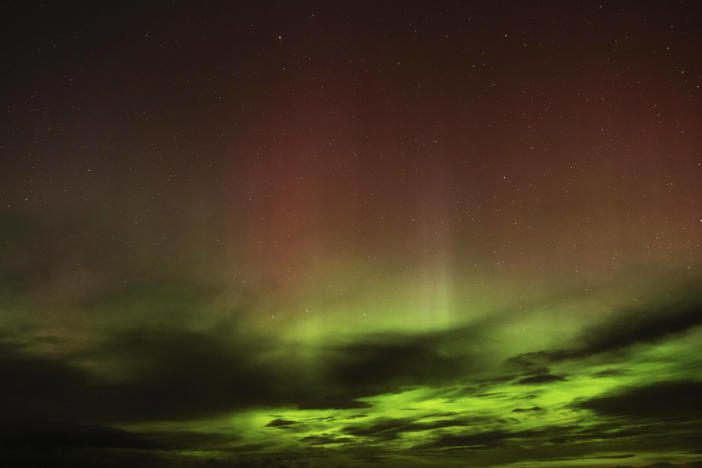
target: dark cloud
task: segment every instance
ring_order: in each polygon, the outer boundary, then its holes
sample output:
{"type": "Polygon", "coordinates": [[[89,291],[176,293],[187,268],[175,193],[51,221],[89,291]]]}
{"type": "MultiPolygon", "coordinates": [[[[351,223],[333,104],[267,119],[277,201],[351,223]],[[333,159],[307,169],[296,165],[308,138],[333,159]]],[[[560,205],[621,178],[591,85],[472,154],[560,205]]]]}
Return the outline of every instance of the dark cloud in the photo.
{"type": "Polygon", "coordinates": [[[467,376],[474,367],[469,356],[444,354],[435,343],[409,336],[385,336],[337,347],[330,351],[325,362],[325,372],[329,380],[343,387],[356,389],[360,395],[373,394],[377,392],[390,390],[403,386],[434,384],[457,380],[467,376]]]}
{"type": "Polygon", "coordinates": [[[516,381],[517,384],[533,385],[550,383],[564,381],[567,379],[562,376],[550,374],[538,374],[536,375],[530,376],[522,378],[516,381]]]}
{"type": "Polygon", "coordinates": [[[0,371],[8,383],[0,388],[1,403],[7,414],[101,423],[200,418],[244,408],[292,405],[302,409],[345,409],[370,407],[359,398],[418,385],[433,385],[464,379],[476,365],[465,354],[450,355],[441,351],[442,340],[440,335],[383,335],[323,349],[319,353],[319,366],[307,367],[279,343],[263,337],[246,335],[231,331],[227,334],[201,334],[166,329],[158,330],[147,329],[117,332],[78,353],[53,357],[35,354],[20,346],[0,343],[4,351],[0,357],[0,371]],[[99,377],[76,362],[97,362],[107,373],[99,377]]]}
{"type": "Polygon", "coordinates": [[[266,423],[266,427],[269,427],[286,428],[294,425],[298,423],[295,421],[278,418],[271,420],[267,425],[266,423]]]}
{"type": "MultiPolygon", "coordinates": [[[[475,424],[484,421],[478,418],[458,418],[440,419],[432,421],[422,421],[423,418],[380,418],[364,423],[360,423],[347,426],[342,429],[342,432],[348,435],[372,439],[376,441],[391,440],[398,438],[401,433],[427,431],[451,427],[461,427],[475,424]]],[[[432,417],[442,416],[436,415],[432,417]]]]}
{"type": "Polygon", "coordinates": [[[332,394],[324,394],[310,395],[298,403],[297,407],[302,410],[327,409],[358,409],[369,408],[373,405],[365,402],[354,399],[363,396],[367,396],[373,393],[371,390],[366,390],[360,391],[356,389],[345,389],[346,391],[339,392],[332,394]]]}
{"type": "Polygon", "coordinates": [[[3,383],[0,387],[0,411],[5,419],[10,421],[51,419],[70,421],[79,420],[94,409],[90,402],[96,382],[88,373],[77,367],[55,358],[34,356],[25,352],[19,346],[0,342],[0,375],[3,383]]]}
{"type": "Polygon", "coordinates": [[[173,466],[172,461],[168,457],[153,453],[128,449],[102,449],[98,450],[67,447],[50,451],[5,450],[2,454],[2,462],[3,466],[14,468],[86,468],[107,467],[122,468],[126,466],[133,468],[165,468],[169,466],[173,466]]]}
{"type": "MultiPolygon", "coordinates": [[[[653,303],[616,312],[612,318],[581,333],[572,346],[556,349],[525,353],[510,357],[506,362],[531,372],[547,363],[552,363],[575,359],[582,359],[601,354],[621,350],[639,344],[653,343],[690,330],[702,324],[702,304],[696,291],[687,290],[677,295],[680,299],[663,303],[653,303]]],[[[609,375],[605,372],[602,376],[609,375]]]]}
{"type": "Polygon", "coordinates": [[[205,417],[240,408],[292,403],[306,395],[306,390],[295,382],[293,366],[283,363],[278,367],[274,361],[260,359],[269,343],[261,339],[256,341],[243,337],[234,336],[232,340],[225,341],[212,336],[192,333],[143,331],[124,333],[113,337],[97,352],[105,354],[105,359],[118,352],[122,363],[126,363],[125,380],[108,386],[102,390],[121,410],[117,417],[135,420],[205,417]]]}
{"type": "Polygon", "coordinates": [[[685,298],[660,305],[647,305],[622,311],[611,320],[588,330],[581,337],[584,344],[580,347],[551,354],[554,359],[577,358],[620,349],[641,343],[652,343],[678,333],[684,332],[694,327],[702,325],[702,305],[699,294],[688,293],[678,296],[685,298]]]}
{"type": "MultiPolygon", "coordinates": [[[[634,454],[611,454],[613,455],[591,456],[581,456],[577,458],[547,458],[536,460],[539,461],[552,463],[553,462],[566,461],[589,460],[615,459],[631,458],[637,456],[634,454]]],[[[616,468],[623,468],[625,467],[619,466],[616,468]]]]}
{"type": "Polygon", "coordinates": [[[304,409],[349,409],[370,407],[360,398],[422,385],[442,385],[463,380],[486,365],[462,350],[449,353],[445,349],[476,333],[475,329],[463,327],[459,334],[455,331],[411,335],[405,334],[384,334],[358,338],[352,342],[329,346],[316,350],[318,358],[315,365],[300,361],[280,343],[267,338],[230,332],[226,336],[150,330],[126,332],[115,335],[91,354],[109,357],[118,355],[121,364],[127,363],[124,381],[112,386],[115,399],[130,403],[128,410],[120,412],[121,416],[147,419],[197,417],[240,408],[291,405],[304,409]]]}
{"type": "Polygon", "coordinates": [[[310,445],[342,444],[352,443],[356,440],[352,437],[337,437],[323,434],[318,436],[308,436],[299,440],[310,445]]]}
{"type": "Polygon", "coordinates": [[[5,421],[4,425],[0,427],[0,446],[6,449],[15,448],[23,448],[29,450],[42,450],[62,448],[102,448],[156,449],[162,447],[157,443],[143,435],[109,427],[94,425],[83,425],[46,421],[23,421],[15,423],[5,421]]]}
{"type": "Polygon", "coordinates": [[[443,434],[428,443],[419,445],[414,448],[423,449],[452,448],[460,447],[465,448],[482,449],[502,445],[506,440],[524,435],[524,433],[512,433],[500,430],[490,431],[467,434],[443,434]]]}
{"type": "Polygon", "coordinates": [[[154,443],[159,447],[165,448],[169,450],[202,450],[215,449],[219,450],[225,447],[231,447],[232,445],[241,441],[243,435],[229,431],[223,432],[202,432],[175,430],[167,430],[163,431],[149,431],[148,436],[148,440],[154,443]]]}
{"type": "Polygon", "coordinates": [[[606,377],[612,377],[626,375],[627,371],[620,369],[605,369],[607,370],[600,371],[593,374],[593,377],[603,378],[606,377]]]}
{"type": "Polygon", "coordinates": [[[688,420],[702,417],[702,381],[675,381],[673,382],[661,382],[642,387],[628,388],[615,393],[590,399],[576,405],[582,408],[592,410],[603,415],[624,417],[630,419],[688,420]]]}
{"type": "Polygon", "coordinates": [[[693,425],[677,423],[673,425],[660,423],[641,425],[631,421],[620,421],[615,426],[610,422],[601,424],[583,425],[542,426],[532,429],[517,431],[501,429],[429,434],[430,441],[415,445],[412,450],[422,454],[432,454],[436,457],[469,457],[475,466],[508,466],[516,460],[520,462],[537,461],[555,463],[568,460],[611,459],[629,458],[632,453],[678,450],[682,455],[698,444],[699,430],[693,425]]]}
{"type": "Polygon", "coordinates": [[[163,450],[170,448],[151,437],[114,428],[96,425],[83,425],[52,421],[11,421],[3,420],[0,431],[0,465],[14,468],[25,467],[99,467],[103,466],[116,467],[128,466],[141,467],[163,466],[163,450]]]}
{"type": "Polygon", "coordinates": [[[263,362],[255,357],[263,354],[266,344],[260,340],[256,343],[242,339],[231,345],[209,336],[187,333],[141,331],[114,335],[105,343],[76,357],[51,358],[30,353],[17,346],[4,344],[0,358],[0,373],[6,383],[0,387],[1,407],[6,417],[28,419],[49,418],[58,420],[91,422],[137,421],[204,417],[240,408],[294,403],[312,398],[312,391],[295,377],[293,366],[285,363],[278,366],[271,360],[263,362]],[[71,359],[81,360],[87,357],[95,360],[108,368],[117,361],[117,377],[99,378],[84,368],[70,363],[71,359]]]}
{"type": "Polygon", "coordinates": [[[522,413],[533,412],[539,412],[544,411],[544,409],[540,407],[536,406],[529,408],[521,408],[513,409],[512,412],[522,413]]]}

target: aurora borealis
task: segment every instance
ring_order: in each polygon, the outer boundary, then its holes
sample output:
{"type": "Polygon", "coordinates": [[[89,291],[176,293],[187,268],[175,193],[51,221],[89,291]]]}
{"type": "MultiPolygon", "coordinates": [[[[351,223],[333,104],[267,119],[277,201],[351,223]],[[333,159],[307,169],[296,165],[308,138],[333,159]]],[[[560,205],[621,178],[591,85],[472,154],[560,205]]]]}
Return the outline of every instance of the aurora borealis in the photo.
{"type": "Polygon", "coordinates": [[[59,467],[700,467],[702,461],[702,4],[693,1],[425,2],[14,2],[4,7],[0,189],[0,467],[59,467]]]}

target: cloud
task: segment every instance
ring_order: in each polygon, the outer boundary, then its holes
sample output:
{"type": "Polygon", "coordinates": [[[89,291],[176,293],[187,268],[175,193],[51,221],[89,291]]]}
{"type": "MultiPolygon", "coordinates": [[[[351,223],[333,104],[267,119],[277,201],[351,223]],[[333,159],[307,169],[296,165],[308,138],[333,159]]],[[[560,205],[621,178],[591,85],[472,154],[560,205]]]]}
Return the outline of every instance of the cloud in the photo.
{"type": "Polygon", "coordinates": [[[564,381],[567,379],[563,376],[550,374],[546,373],[547,374],[539,374],[527,377],[522,378],[515,382],[518,384],[529,385],[543,384],[564,381]]]}
{"type": "Polygon", "coordinates": [[[611,320],[587,330],[581,337],[584,344],[572,349],[552,353],[552,357],[556,359],[578,358],[616,350],[643,343],[652,343],[689,330],[702,324],[702,306],[698,294],[693,295],[688,293],[682,299],[659,305],[651,305],[629,309],[619,313],[611,320]]]}
{"type": "Polygon", "coordinates": [[[323,434],[323,435],[308,436],[299,440],[302,442],[314,446],[318,445],[335,444],[345,444],[354,442],[356,440],[352,437],[338,437],[323,434]]]}
{"type": "MultiPolygon", "coordinates": [[[[177,327],[124,329],[94,339],[78,352],[52,355],[39,353],[27,340],[0,341],[0,372],[10,383],[0,387],[1,407],[16,426],[38,418],[55,420],[65,427],[97,428],[94,434],[77,431],[46,435],[45,440],[65,441],[64,446],[76,445],[82,450],[115,450],[118,445],[160,456],[162,451],[175,448],[244,451],[244,434],[200,434],[175,431],[144,435],[112,431],[111,425],[153,421],[194,420],[259,408],[335,409],[372,408],[375,401],[363,398],[423,387],[434,397],[455,405],[463,398],[489,398],[523,405],[522,396],[547,394],[549,386],[570,379],[577,369],[569,367],[568,374],[551,361],[612,351],[612,346],[593,345],[586,339],[595,328],[609,329],[616,319],[589,330],[571,347],[518,355],[507,361],[515,368],[491,368],[491,359],[471,344],[483,340],[489,327],[474,324],[445,331],[412,334],[398,333],[373,334],[301,351],[272,336],[242,332],[230,323],[226,331],[192,332],[177,327]],[[101,437],[114,437],[114,446],[99,441],[101,437]]],[[[577,450],[592,453],[595,441],[606,448],[609,440],[626,440],[630,451],[638,445],[656,446],[647,436],[665,437],[659,427],[644,429],[635,427],[639,420],[682,422],[701,413],[693,396],[700,392],[699,383],[688,381],[627,388],[607,395],[570,404],[572,408],[591,411],[596,417],[617,418],[621,427],[616,431],[603,428],[545,427],[528,431],[515,431],[514,423],[544,410],[542,402],[530,402],[522,408],[507,407],[499,414],[488,409],[475,414],[443,412],[419,417],[375,417],[371,409],[364,419],[317,426],[307,418],[270,416],[266,424],[268,436],[280,436],[283,432],[299,434],[298,444],[311,451],[328,444],[352,452],[360,443],[380,447],[411,439],[404,434],[425,432],[413,453],[424,450],[490,452],[508,446],[542,447],[546,443],[554,453],[570,456],[569,444],[593,444],[590,448],[579,446],[577,450]]],[[[636,326],[627,343],[640,343],[650,326],[636,326]]],[[[692,430],[677,426],[675,434],[685,448],[692,430]]],[[[600,377],[621,375],[619,369],[608,369],[593,375],[600,377]]],[[[675,326],[658,336],[670,337],[675,326]]]]}
{"type": "Polygon", "coordinates": [[[392,440],[398,438],[401,433],[427,431],[449,427],[464,426],[476,423],[473,419],[464,418],[441,419],[427,422],[421,420],[428,417],[421,418],[380,418],[364,423],[355,424],[344,427],[342,431],[344,434],[372,439],[376,441],[383,441],[392,440]]]}
{"type": "Polygon", "coordinates": [[[575,339],[573,345],[551,350],[544,350],[520,354],[509,358],[507,362],[527,369],[542,365],[549,362],[553,363],[567,360],[582,359],[601,354],[622,350],[638,344],[651,344],[688,331],[702,324],[702,303],[696,290],[687,290],[677,296],[677,300],[660,303],[653,303],[618,311],[609,319],[600,324],[588,328],[575,339]]]}
{"type": "Polygon", "coordinates": [[[622,376],[627,374],[627,371],[623,369],[605,369],[605,370],[597,372],[591,376],[599,378],[612,377],[622,376]]]}
{"type": "Polygon", "coordinates": [[[55,448],[103,448],[153,449],[162,448],[159,444],[142,435],[114,428],[97,425],[84,425],[37,420],[39,421],[24,421],[17,423],[6,423],[0,427],[0,446],[6,448],[20,448],[38,450],[43,450],[55,448]]]}
{"type": "Polygon", "coordinates": [[[645,386],[628,388],[614,393],[594,398],[578,403],[578,407],[591,410],[606,416],[616,416],[631,419],[682,420],[688,420],[702,417],[702,381],[673,381],[671,382],[660,382],[645,386]]]}
{"type": "Polygon", "coordinates": [[[138,331],[116,334],[94,348],[74,356],[50,357],[34,354],[16,345],[0,344],[0,374],[5,384],[0,387],[0,407],[6,417],[17,419],[49,419],[90,422],[118,422],[196,418],[209,416],[241,408],[287,404],[312,398],[311,390],[294,376],[298,366],[257,358],[265,352],[266,343],[259,340],[255,342],[242,338],[226,343],[208,336],[183,332],[138,331]],[[70,362],[89,359],[104,368],[106,375],[96,375],[87,368],[70,362]]]}
{"type": "Polygon", "coordinates": [[[435,336],[387,335],[362,338],[354,342],[319,349],[317,362],[302,362],[284,344],[269,337],[248,335],[232,330],[227,334],[208,334],[169,329],[157,330],[146,328],[116,332],[73,354],[50,356],[37,354],[24,347],[1,342],[0,371],[9,383],[0,387],[0,396],[6,413],[28,418],[41,417],[73,421],[107,423],[203,418],[247,408],[293,406],[303,409],[337,409],[366,408],[370,405],[359,398],[419,385],[431,385],[454,381],[468,376],[475,365],[466,355],[449,355],[441,351],[442,340],[435,336]]]}
{"type": "Polygon", "coordinates": [[[387,335],[367,339],[346,345],[338,346],[328,350],[324,357],[323,370],[328,381],[342,388],[355,392],[360,396],[369,395],[391,391],[402,386],[427,385],[456,381],[470,374],[477,366],[472,358],[466,355],[452,355],[442,352],[439,345],[432,340],[424,340],[420,337],[396,335],[387,335]]]}
{"type": "Polygon", "coordinates": [[[464,448],[481,449],[503,445],[509,439],[529,435],[529,432],[513,433],[501,430],[495,430],[482,432],[466,434],[443,434],[428,443],[419,445],[414,448],[423,449],[454,448],[464,448]]]}
{"type": "Polygon", "coordinates": [[[81,467],[104,466],[116,467],[127,466],[141,467],[162,466],[164,450],[170,448],[146,435],[99,425],[83,425],[63,422],[39,420],[14,422],[3,419],[0,429],[0,449],[2,465],[15,468],[43,466],[52,467],[81,467]]]}
{"type": "Polygon", "coordinates": [[[298,409],[305,410],[311,410],[332,409],[336,410],[351,409],[358,409],[369,408],[373,405],[365,402],[356,400],[357,397],[367,396],[373,393],[367,390],[362,392],[351,390],[344,392],[340,392],[332,394],[325,393],[319,394],[311,394],[300,401],[297,405],[298,409]]]}
{"type": "Polygon", "coordinates": [[[262,359],[270,343],[262,339],[255,340],[241,336],[233,336],[227,341],[203,334],[170,331],[162,332],[148,330],[122,333],[111,338],[98,352],[108,359],[116,353],[124,367],[124,376],[120,381],[104,384],[103,392],[120,410],[114,417],[135,420],[181,419],[206,417],[242,408],[288,404],[306,396],[307,391],[295,377],[296,364],[262,359]]]}
{"type": "Polygon", "coordinates": [[[279,418],[277,418],[270,421],[270,422],[266,424],[266,427],[285,428],[292,426],[298,423],[297,422],[297,421],[288,420],[279,418]]]}
{"type": "Polygon", "coordinates": [[[0,409],[5,419],[10,421],[52,419],[74,421],[89,414],[93,408],[90,403],[92,392],[96,382],[87,372],[59,359],[33,355],[23,352],[21,348],[11,344],[0,342],[0,373],[3,383],[0,387],[0,409]]]}
{"type": "Polygon", "coordinates": [[[529,408],[521,408],[513,409],[512,412],[522,413],[531,412],[539,412],[544,411],[544,409],[540,407],[536,406],[529,408]]]}

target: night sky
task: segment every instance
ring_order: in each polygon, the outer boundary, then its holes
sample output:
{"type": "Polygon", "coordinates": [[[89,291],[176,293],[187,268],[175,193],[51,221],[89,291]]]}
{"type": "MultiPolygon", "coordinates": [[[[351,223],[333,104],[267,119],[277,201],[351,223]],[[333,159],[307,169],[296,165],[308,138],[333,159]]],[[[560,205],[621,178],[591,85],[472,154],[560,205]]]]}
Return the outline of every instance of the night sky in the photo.
{"type": "Polygon", "coordinates": [[[702,3],[694,1],[364,2],[173,2],[12,2],[2,6],[0,34],[3,46],[0,133],[0,465],[10,467],[446,467],[700,467],[702,457],[702,3]]]}

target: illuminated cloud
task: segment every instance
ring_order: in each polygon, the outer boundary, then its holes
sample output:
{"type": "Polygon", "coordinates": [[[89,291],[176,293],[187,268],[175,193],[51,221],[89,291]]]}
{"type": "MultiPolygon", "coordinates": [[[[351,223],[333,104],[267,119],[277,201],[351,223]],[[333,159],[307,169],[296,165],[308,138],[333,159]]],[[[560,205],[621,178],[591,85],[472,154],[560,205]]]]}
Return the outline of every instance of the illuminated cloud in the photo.
{"type": "Polygon", "coordinates": [[[0,465],[14,467],[424,467],[687,467],[700,465],[702,318],[701,60],[702,17],[695,2],[564,2],[545,4],[398,2],[179,2],[113,5],[16,2],[5,11],[0,177],[0,465]]]}

